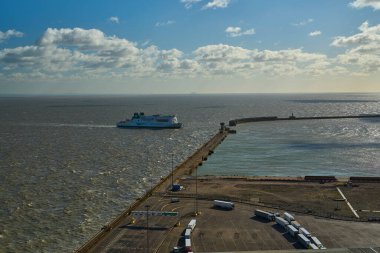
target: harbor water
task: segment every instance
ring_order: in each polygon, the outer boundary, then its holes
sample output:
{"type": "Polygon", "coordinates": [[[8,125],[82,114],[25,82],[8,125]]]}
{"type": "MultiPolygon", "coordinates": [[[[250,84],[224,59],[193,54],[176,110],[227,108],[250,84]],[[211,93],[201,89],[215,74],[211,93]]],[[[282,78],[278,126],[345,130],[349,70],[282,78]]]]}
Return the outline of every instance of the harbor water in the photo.
{"type": "MultiPolygon", "coordinates": [[[[170,172],[172,155],[176,165],[182,161],[216,133],[220,122],[227,122],[231,119],[258,116],[271,116],[288,117],[292,112],[296,116],[321,116],[371,114],[380,114],[380,94],[316,94],[310,95],[239,94],[235,95],[181,95],[22,97],[0,97],[0,252],[70,252],[79,247],[104,225],[126,208],[137,198],[170,172]],[[141,111],[150,114],[162,113],[167,114],[176,113],[184,127],[176,130],[120,129],[115,127],[116,122],[141,111]]],[[[301,175],[380,176],[380,120],[346,119],[342,120],[328,120],[269,122],[243,124],[238,126],[236,135],[231,135],[220,145],[199,170],[199,174],[226,175],[267,175],[296,176],[301,175]]]]}

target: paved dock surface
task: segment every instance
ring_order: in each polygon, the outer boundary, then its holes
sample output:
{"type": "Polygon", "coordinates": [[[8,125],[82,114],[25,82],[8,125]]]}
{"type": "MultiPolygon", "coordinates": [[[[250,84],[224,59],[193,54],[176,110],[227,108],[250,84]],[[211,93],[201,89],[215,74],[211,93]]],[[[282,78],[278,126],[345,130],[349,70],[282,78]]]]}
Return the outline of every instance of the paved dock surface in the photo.
{"type": "MultiPolygon", "coordinates": [[[[325,189],[331,189],[332,198],[340,196],[333,185],[337,183],[326,184],[298,182],[260,182],[243,179],[229,179],[211,178],[207,180],[203,179],[198,182],[198,188],[199,196],[209,194],[210,199],[198,199],[198,210],[201,214],[193,218],[195,207],[195,201],[193,197],[195,180],[191,176],[182,180],[185,189],[175,194],[181,201],[171,204],[172,193],[164,192],[158,192],[136,207],[136,210],[146,210],[145,205],[150,204],[149,209],[159,211],[176,211],[180,213],[179,218],[150,217],[148,234],[149,238],[149,252],[167,253],[171,251],[174,246],[184,246],[184,231],[189,221],[194,218],[197,220],[197,225],[192,234],[191,238],[194,252],[224,252],[303,249],[301,245],[278,225],[254,217],[253,213],[256,208],[282,213],[290,210],[261,206],[259,192],[264,195],[271,191],[274,200],[280,199],[285,202],[291,203],[299,197],[290,195],[284,199],[280,193],[293,188],[300,192],[313,190],[317,193],[315,199],[309,199],[311,203],[323,195],[330,196],[330,192],[325,189]],[[235,209],[231,211],[220,210],[213,207],[212,195],[217,191],[223,189],[226,198],[244,196],[244,192],[248,189],[257,197],[251,196],[251,201],[242,198],[240,202],[235,202],[235,209]],[[175,227],[179,220],[180,225],[175,227]]],[[[328,219],[302,213],[293,213],[297,221],[320,240],[328,248],[363,248],[380,246],[380,223],[374,223],[328,219]]],[[[118,227],[111,230],[90,252],[106,252],[110,253],[123,252],[147,252],[147,242],[146,217],[141,217],[132,224],[132,217],[128,216],[118,227]]],[[[364,184],[353,188],[343,188],[347,193],[352,189],[356,191],[370,189],[380,194],[380,186],[364,184]]],[[[345,204],[340,207],[348,209],[342,214],[352,215],[345,204]]],[[[332,208],[335,206],[328,204],[323,207],[323,200],[320,208],[332,208]]],[[[295,194],[296,190],[290,190],[290,194],[295,194]]],[[[360,203],[365,204],[364,199],[360,203]]]]}

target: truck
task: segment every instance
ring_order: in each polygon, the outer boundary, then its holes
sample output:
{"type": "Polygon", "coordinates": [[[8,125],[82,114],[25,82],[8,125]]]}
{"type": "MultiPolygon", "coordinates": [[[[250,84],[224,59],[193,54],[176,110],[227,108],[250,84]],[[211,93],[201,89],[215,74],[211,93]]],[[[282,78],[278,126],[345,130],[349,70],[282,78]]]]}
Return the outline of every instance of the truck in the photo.
{"type": "Polygon", "coordinates": [[[275,217],[275,219],[276,223],[283,227],[285,230],[286,228],[286,226],[289,225],[288,221],[287,221],[284,219],[280,217],[275,217]]]}
{"type": "Polygon", "coordinates": [[[301,227],[300,223],[294,220],[292,222],[291,220],[291,225],[297,229],[299,229],[301,227]]]}
{"type": "Polygon", "coordinates": [[[189,239],[185,239],[185,251],[188,252],[192,252],[191,245],[191,240],[189,239]]]}
{"type": "Polygon", "coordinates": [[[318,250],[319,249],[315,244],[311,243],[310,243],[308,247],[309,249],[318,250]]]}
{"type": "Polygon", "coordinates": [[[193,231],[196,225],[196,219],[192,219],[187,226],[187,229],[191,229],[189,230],[193,231]]]}
{"type": "Polygon", "coordinates": [[[313,236],[310,238],[313,243],[320,249],[324,248],[323,244],[319,241],[317,237],[313,236]]]}
{"type": "Polygon", "coordinates": [[[311,236],[310,232],[305,229],[306,228],[300,227],[299,229],[299,233],[304,235],[308,238],[311,238],[311,236]]]}
{"type": "Polygon", "coordinates": [[[230,210],[234,209],[234,203],[225,201],[218,200],[214,200],[214,207],[226,209],[230,210]]]}
{"type": "Polygon", "coordinates": [[[273,213],[257,209],[256,209],[254,213],[257,217],[263,218],[269,221],[274,221],[275,217],[275,215],[273,213]]]}
{"type": "Polygon", "coordinates": [[[185,239],[190,239],[191,234],[192,230],[188,228],[185,230],[185,234],[183,235],[185,235],[185,239]]]}
{"type": "Polygon", "coordinates": [[[298,234],[297,237],[298,242],[303,246],[306,248],[309,248],[309,244],[311,244],[310,240],[304,235],[302,234],[298,234]]]}
{"type": "Polygon", "coordinates": [[[291,222],[291,221],[295,220],[293,216],[290,214],[286,212],[284,214],[284,219],[288,221],[290,224],[291,222]]]}
{"type": "Polygon", "coordinates": [[[287,225],[287,230],[291,236],[295,237],[298,233],[298,231],[295,227],[291,225],[287,225]]]}

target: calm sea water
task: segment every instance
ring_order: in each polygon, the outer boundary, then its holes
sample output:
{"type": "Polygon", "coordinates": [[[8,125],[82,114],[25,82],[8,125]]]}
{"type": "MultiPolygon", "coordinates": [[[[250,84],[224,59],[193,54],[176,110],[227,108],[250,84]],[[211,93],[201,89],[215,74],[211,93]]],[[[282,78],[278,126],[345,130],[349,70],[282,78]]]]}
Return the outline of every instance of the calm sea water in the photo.
{"type": "MultiPolygon", "coordinates": [[[[173,95],[169,96],[37,97],[0,97],[0,252],[70,252],[80,246],[105,224],[127,207],[150,187],[171,171],[171,154],[174,154],[175,163],[181,162],[198,148],[216,132],[221,122],[236,118],[265,115],[288,116],[292,113],[298,116],[380,113],[380,94],[323,94],[319,95],[173,95]],[[148,114],[163,113],[176,113],[185,127],[178,130],[140,130],[117,129],[115,123],[136,111],[143,111],[148,114]]],[[[238,134],[229,136],[198,172],[203,174],[244,175],[295,175],[318,174],[351,175],[380,175],[380,122],[375,120],[328,120],[320,121],[258,123],[237,126],[238,134]]]]}

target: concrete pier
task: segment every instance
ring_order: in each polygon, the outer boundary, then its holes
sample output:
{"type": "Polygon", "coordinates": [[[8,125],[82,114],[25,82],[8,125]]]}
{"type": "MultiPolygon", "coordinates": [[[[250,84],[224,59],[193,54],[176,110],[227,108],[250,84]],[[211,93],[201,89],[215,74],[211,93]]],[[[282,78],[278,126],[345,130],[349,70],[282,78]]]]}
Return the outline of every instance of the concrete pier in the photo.
{"type": "Polygon", "coordinates": [[[98,245],[109,235],[111,231],[123,224],[131,222],[130,213],[138,208],[142,208],[150,196],[157,192],[164,192],[169,190],[171,186],[172,180],[172,176],[175,183],[179,178],[185,175],[189,175],[200,165],[201,165],[206,158],[213,153],[215,148],[225,139],[228,134],[228,129],[223,128],[201,147],[195,151],[195,153],[189,157],[183,162],[179,165],[173,170],[173,176],[171,172],[157,184],[157,185],[150,189],[147,193],[132,204],[129,208],[124,211],[117,217],[106,225],[95,235],[86,243],[75,252],[99,252],[98,245]]]}
{"type": "Polygon", "coordinates": [[[246,123],[256,122],[271,121],[279,121],[300,120],[312,120],[333,119],[344,119],[365,118],[380,118],[380,114],[362,115],[353,115],[333,116],[325,116],[305,117],[297,117],[292,114],[292,115],[286,118],[282,117],[273,116],[255,117],[243,118],[231,120],[229,122],[229,126],[235,126],[239,124],[246,123]]]}

